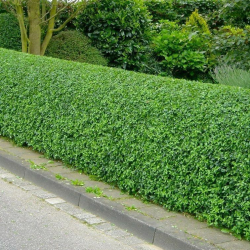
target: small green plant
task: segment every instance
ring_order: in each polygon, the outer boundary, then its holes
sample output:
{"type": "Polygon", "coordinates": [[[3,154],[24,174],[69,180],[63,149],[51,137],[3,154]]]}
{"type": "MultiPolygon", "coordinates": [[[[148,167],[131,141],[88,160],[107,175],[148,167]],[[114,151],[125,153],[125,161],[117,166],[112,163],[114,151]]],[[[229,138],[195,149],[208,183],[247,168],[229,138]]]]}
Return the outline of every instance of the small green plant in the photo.
{"type": "Polygon", "coordinates": [[[45,168],[46,164],[46,163],[39,164],[35,164],[33,161],[29,160],[30,166],[31,169],[40,170],[40,169],[43,170],[47,170],[46,166],[45,168]]]}
{"type": "Polygon", "coordinates": [[[84,186],[85,185],[84,182],[77,179],[73,180],[70,180],[72,185],[77,186],[84,186]]]}
{"type": "Polygon", "coordinates": [[[93,193],[99,196],[103,196],[103,191],[98,187],[86,187],[86,189],[85,189],[87,193],[93,193]]]}
{"type": "Polygon", "coordinates": [[[55,178],[59,180],[65,180],[68,179],[64,177],[59,174],[55,174],[55,178]]]}
{"type": "Polygon", "coordinates": [[[223,65],[223,66],[216,67],[212,76],[215,82],[221,84],[234,86],[246,88],[250,88],[250,71],[243,70],[238,68],[234,66],[223,65]]]}
{"type": "Polygon", "coordinates": [[[124,205],[125,209],[129,211],[137,211],[138,210],[134,205],[130,206],[128,206],[124,205]]]}
{"type": "Polygon", "coordinates": [[[97,181],[99,180],[98,176],[93,175],[89,175],[90,180],[97,181]]]}

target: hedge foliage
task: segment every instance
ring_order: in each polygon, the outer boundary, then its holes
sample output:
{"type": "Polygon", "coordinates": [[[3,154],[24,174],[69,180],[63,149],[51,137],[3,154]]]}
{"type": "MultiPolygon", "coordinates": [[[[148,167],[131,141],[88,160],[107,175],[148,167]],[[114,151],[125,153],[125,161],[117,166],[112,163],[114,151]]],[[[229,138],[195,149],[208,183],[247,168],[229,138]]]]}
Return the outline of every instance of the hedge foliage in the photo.
{"type": "Polygon", "coordinates": [[[69,30],[70,31],[63,31],[58,34],[52,38],[46,51],[46,56],[49,56],[61,59],[69,60],[88,63],[106,66],[108,61],[102,56],[100,51],[96,48],[91,45],[90,39],[85,36],[81,33],[77,31],[73,31],[69,30]]]}
{"type": "Polygon", "coordinates": [[[0,13],[0,47],[3,48],[21,51],[22,46],[21,43],[21,35],[19,25],[17,19],[14,15],[7,13],[0,13]]]}
{"type": "Polygon", "coordinates": [[[139,70],[143,68],[146,60],[145,55],[148,51],[147,47],[150,40],[149,36],[150,26],[150,21],[149,14],[142,0],[102,0],[100,1],[94,1],[87,6],[77,17],[76,25],[78,29],[90,38],[93,43],[93,45],[97,47],[109,61],[109,65],[131,70],[139,70]]]}
{"type": "Polygon", "coordinates": [[[111,68],[63,61],[53,58],[39,57],[0,49],[0,135],[12,138],[20,145],[27,145],[52,157],[73,165],[80,170],[97,176],[104,181],[117,184],[119,188],[141,196],[173,210],[188,212],[206,220],[211,224],[226,227],[250,240],[250,129],[250,91],[246,89],[187,81],[147,75],[111,68]]]}
{"type": "Polygon", "coordinates": [[[153,22],[157,22],[162,19],[166,19],[172,21],[177,21],[181,24],[184,24],[189,16],[197,9],[202,16],[206,16],[209,20],[209,24],[213,27],[217,27],[222,21],[219,15],[218,10],[222,8],[224,0],[146,0],[145,3],[152,17],[153,22]]]}

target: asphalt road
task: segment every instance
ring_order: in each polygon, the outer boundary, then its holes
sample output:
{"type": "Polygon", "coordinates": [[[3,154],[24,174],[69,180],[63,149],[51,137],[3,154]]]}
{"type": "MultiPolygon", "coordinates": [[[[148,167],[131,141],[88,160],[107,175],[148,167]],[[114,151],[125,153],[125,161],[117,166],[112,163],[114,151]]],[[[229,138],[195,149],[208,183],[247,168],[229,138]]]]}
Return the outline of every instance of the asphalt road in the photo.
{"type": "Polygon", "coordinates": [[[12,184],[5,181],[0,178],[0,250],[57,250],[75,250],[73,249],[82,250],[124,250],[134,249],[115,239],[103,234],[99,231],[84,224],[80,221],[66,213],[57,209],[53,206],[12,184]]]}

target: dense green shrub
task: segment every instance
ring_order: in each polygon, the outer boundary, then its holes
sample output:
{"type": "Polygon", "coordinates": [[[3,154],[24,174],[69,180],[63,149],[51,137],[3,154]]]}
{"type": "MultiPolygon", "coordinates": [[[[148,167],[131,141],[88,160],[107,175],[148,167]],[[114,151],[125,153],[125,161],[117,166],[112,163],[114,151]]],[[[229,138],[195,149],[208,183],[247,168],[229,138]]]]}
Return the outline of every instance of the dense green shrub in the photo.
{"type": "Polygon", "coordinates": [[[165,70],[166,74],[181,78],[185,77],[195,79],[199,73],[204,72],[206,69],[207,61],[205,53],[208,45],[206,43],[205,35],[199,32],[192,32],[190,33],[188,29],[182,29],[178,25],[171,22],[163,22],[164,27],[158,35],[154,39],[154,50],[158,57],[158,59],[165,70]]]}
{"type": "Polygon", "coordinates": [[[0,14],[0,47],[15,50],[21,50],[21,36],[18,22],[16,17],[11,14],[7,13],[4,13],[0,14]]]}
{"type": "Polygon", "coordinates": [[[146,0],[145,3],[145,4],[147,8],[150,13],[153,22],[158,22],[161,20],[176,20],[177,18],[177,13],[174,11],[173,6],[171,1],[159,0],[146,0]]]}
{"type": "Polygon", "coordinates": [[[161,204],[169,209],[188,212],[206,220],[211,224],[226,227],[250,240],[250,167],[250,156],[249,152],[250,140],[250,91],[246,89],[187,81],[147,75],[107,67],[63,61],[56,59],[31,55],[0,49],[0,135],[12,138],[19,144],[32,146],[36,150],[44,152],[49,156],[73,165],[84,172],[96,175],[105,181],[117,184],[119,188],[161,204]]]}
{"type": "Polygon", "coordinates": [[[224,20],[226,24],[229,24],[235,26],[242,27],[242,28],[246,26],[246,25],[250,25],[250,0],[233,0],[229,1],[225,1],[224,5],[221,9],[220,13],[220,17],[224,20]]]}
{"type": "Polygon", "coordinates": [[[53,37],[48,47],[45,55],[53,57],[62,59],[75,61],[89,63],[98,65],[102,65],[107,66],[107,61],[96,48],[91,45],[91,41],[84,35],[77,31],[62,31],[57,35],[53,37]]]}
{"type": "Polygon", "coordinates": [[[209,25],[212,27],[216,27],[221,24],[222,20],[219,17],[219,10],[223,5],[223,0],[146,0],[145,3],[149,11],[153,18],[152,18],[155,23],[162,19],[166,19],[172,21],[176,21],[180,24],[184,24],[189,16],[198,8],[199,13],[205,16],[209,19],[209,25]]]}
{"type": "Polygon", "coordinates": [[[225,64],[234,65],[241,69],[250,70],[250,60],[249,62],[250,54],[250,26],[247,26],[243,29],[241,29],[229,26],[222,26],[218,31],[214,30],[214,34],[212,38],[212,45],[210,49],[211,56],[210,57],[210,64],[212,68],[215,65],[221,64],[225,64]]]}
{"type": "Polygon", "coordinates": [[[2,1],[0,1],[0,15],[2,13],[6,13],[7,12],[5,8],[5,6],[4,6],[2,1]]]}
{"type": "Polygon", "coordinates": [[[97,48],[100,49],[104,56],[109,59],[109,66],[116,66],[128,69],[138,70],[145,61],[144,55],[147,51],[147,46],[149,42],[149,16],[146,8],[144,5],[142,0],[103,0],[99,1],[96,1],[88,5],[86,9],[77,17],[77,27],[89,37],[97,48]]]}

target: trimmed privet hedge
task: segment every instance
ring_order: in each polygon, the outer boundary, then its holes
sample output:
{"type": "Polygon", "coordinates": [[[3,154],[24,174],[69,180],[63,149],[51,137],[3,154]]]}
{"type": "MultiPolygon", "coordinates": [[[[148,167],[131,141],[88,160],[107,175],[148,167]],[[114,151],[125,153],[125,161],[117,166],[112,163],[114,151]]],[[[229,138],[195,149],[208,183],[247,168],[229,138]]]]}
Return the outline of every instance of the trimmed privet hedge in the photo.
{"type": "Polygon", "coordinates": [[[147,75],[99,66],[62,61],[57,59],[34,56],[0,49],[0,135],[14,139],[19,145],[27,145],[56,159],[60,159],[87,173],[95,175],[107,182],[114,183],[121,189],[163,205],[169,209],[193,214],[211,224],[228,228],[250,240],[250,91],[246,89],[179,80],[147,75]]]}

